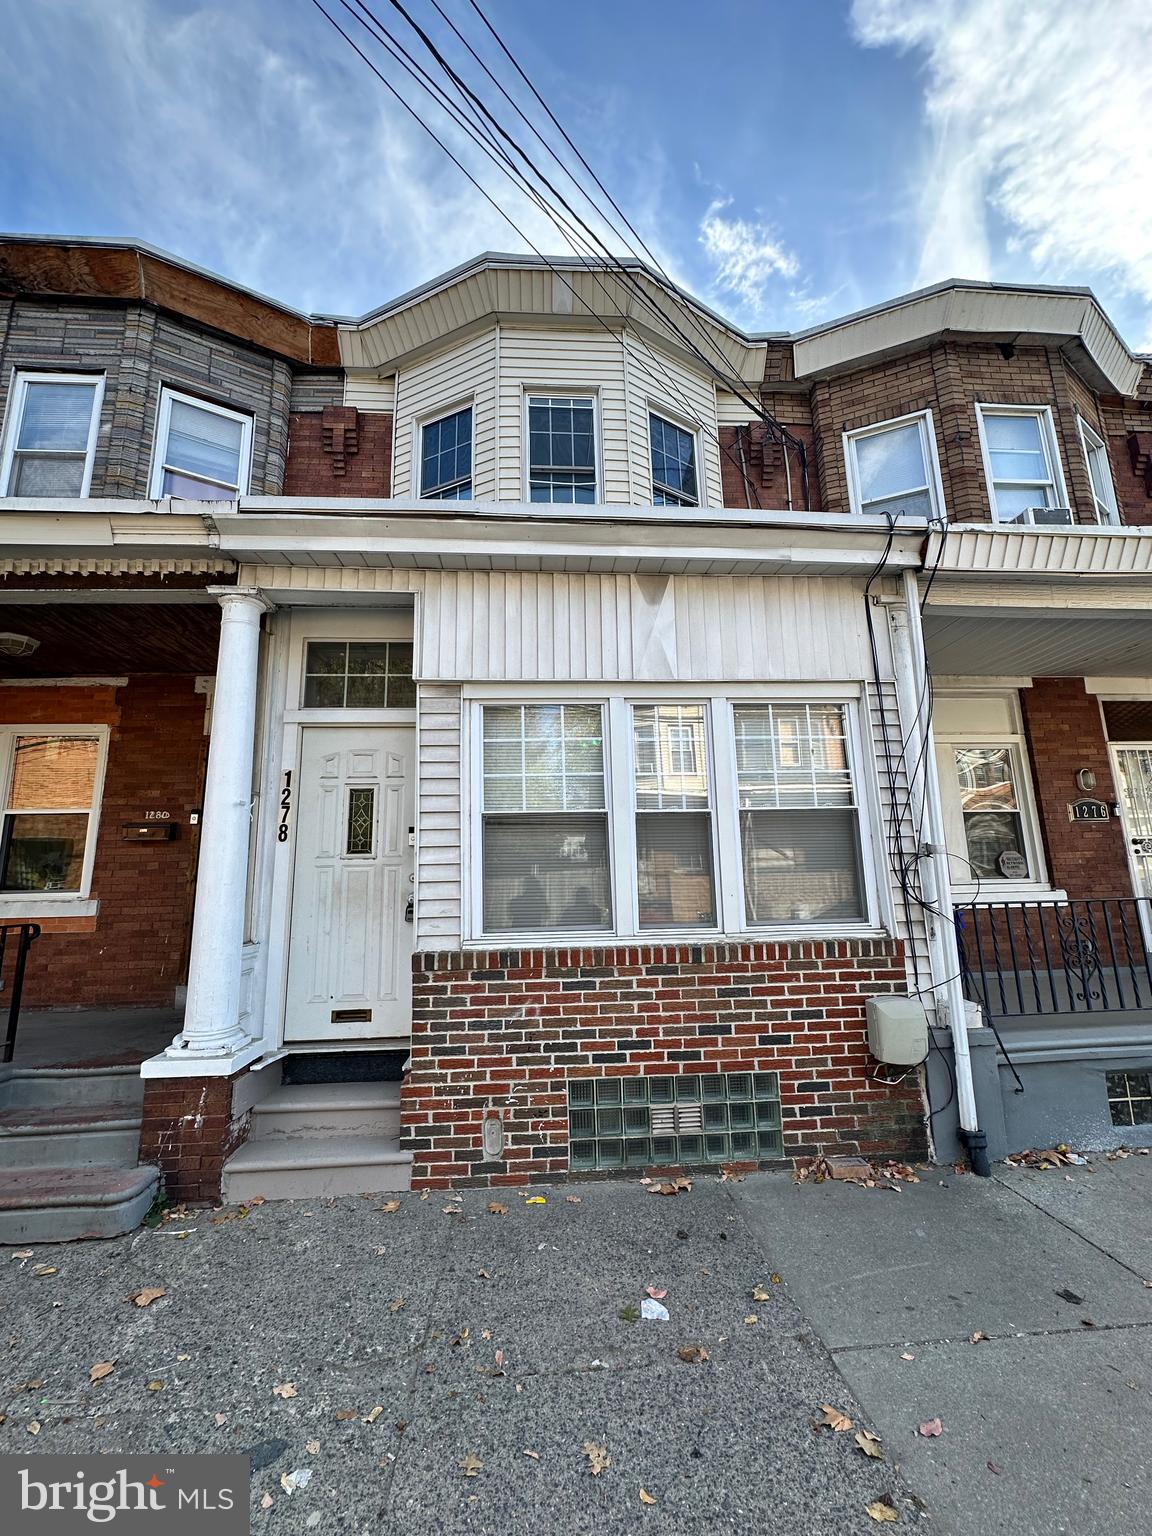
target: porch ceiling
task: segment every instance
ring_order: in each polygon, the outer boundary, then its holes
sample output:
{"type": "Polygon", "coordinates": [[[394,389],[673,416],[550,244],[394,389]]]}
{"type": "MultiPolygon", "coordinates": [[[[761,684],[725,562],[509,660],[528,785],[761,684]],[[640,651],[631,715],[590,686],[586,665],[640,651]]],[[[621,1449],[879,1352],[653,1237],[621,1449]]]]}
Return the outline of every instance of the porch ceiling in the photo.
{"type": "Polygon", "coordinates": [[[1093,610],[1042,612],[1026,609],[992,612],[989,608],[929,607],[923,616],[925,643],[930,667],[938,674],[973,676],[1053,676],[1076,677],[1088,675],[1152,677],[1152,610],[1137,610],[1120,613],[1093,610]]]}
{"type": "Polygon", "coordinates": [[[35,654],[23,659],[0,657],[0,678],[142,673],[214,673],[220,624],[219,607],[185,603],[166,606],[158,604],[40,603],[0,605],[0,630],[27,635],[41,642],[35,654]]]}

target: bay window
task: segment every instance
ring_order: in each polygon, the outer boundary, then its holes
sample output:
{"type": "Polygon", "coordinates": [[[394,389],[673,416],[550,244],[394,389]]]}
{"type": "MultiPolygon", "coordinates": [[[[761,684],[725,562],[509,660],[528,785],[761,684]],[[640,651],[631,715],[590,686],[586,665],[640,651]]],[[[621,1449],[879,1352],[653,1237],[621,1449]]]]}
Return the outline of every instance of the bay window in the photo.
{"type": "Polygon", "coordinates": [[[248,415],[164,388],[160,396],[150,495],[154,498],[170,496],[190,499],[221,500],[234,499],[248,491],[251,450],[252,420],[248,415]]]}
{"type": "Polygon", "coordinates": [[[977,405],[977,416],[994,521],[1009,524],[1066,525],[1072,522],[1063,480],[1051,410],[1047,407],[983,405],[977,405]]]}
{"type": "Polygon", "coordinates": [[[103,376],[42,373],[18,373],[13,377],[0,465],[0,494],[7,496],[84,497],[89,493],[103,388],[103,376]]]}
{"type": "Polygon", "coordinates": [[[860,804],[855,702],[837,698],[737,697],[709,688],[696,695],[667,689],[639,696],[615,685],[596,699],[476,700],[471,713],[474,751],[473,937],[602,934],[650,939],[654,934],[725,934],[803,928],[836,933],[876,926],[871,847],[860,804]]]}
{"type": "Polygon", "coordinates": [[[1107,448],[1103,439],[1083,417],[1078,417],[1078,426],[1090,481],[1097,520],[1105,526],[1119,522],[1117,505],[1107,448]]]}
{"type": "Polygon", "coordinates": [[[472,498],[473,408],[469,406],[446,416],[425,423],[421,429],[421,465],[420,496],[424,499],[468,499],[472,498]]]}
{"type": "Polygon", "coordinates": [[[528,499],[534,503],[565,503],[594,504],[597,498],[597,487],[594,400],[592,396],[530,395],[527,404],[529,452],[528,499]]]}
{"type": "Polygon", "coordinates": [[[873,425],[844,435],[851,507],[854,512],[894,517],[905,514],[925,518],[942,515],[942,499],[931,412],[921,413],[873,425]]]}

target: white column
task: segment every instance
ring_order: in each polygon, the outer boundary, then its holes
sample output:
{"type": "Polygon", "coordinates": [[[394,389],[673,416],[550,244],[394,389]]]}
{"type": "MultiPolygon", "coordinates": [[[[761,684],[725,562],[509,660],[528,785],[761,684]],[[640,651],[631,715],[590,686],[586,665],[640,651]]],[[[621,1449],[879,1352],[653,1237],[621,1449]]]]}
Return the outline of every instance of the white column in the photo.
{"type": "Polygon", "coordinates": [[[212,714],[184,1027],[164,1054],[168,1058],[209,1060],[229,1056],[250,1041],[238,1023],[250,832],[260,630],[261,616],[271,605],[253,588],[212,589],[223,608],[212,714]]]}

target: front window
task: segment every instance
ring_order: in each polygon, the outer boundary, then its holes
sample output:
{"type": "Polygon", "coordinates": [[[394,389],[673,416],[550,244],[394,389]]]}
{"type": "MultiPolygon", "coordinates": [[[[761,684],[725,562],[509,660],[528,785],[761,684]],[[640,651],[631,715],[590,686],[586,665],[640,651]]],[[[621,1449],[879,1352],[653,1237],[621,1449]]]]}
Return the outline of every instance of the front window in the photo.
{"type": "Polygon", "coordinates": [[[482,908],[486,933],[517,932],[555,933],[609,930],[613,921],[609,863],[602,710],[598,705],[548,703],[537,705],[486,705],[482,712],[482,908]]]}
{"type": "Polygon", "coordinates": [[[636,837],[640,928],[716,927],[713,877],[711,797],[707,762],[704,707],[699,704],[636,705],[632,722],[636,745],[636,837]]]}
{"type": "Polygon", "coordinates": [[[252,425],[251,417],[171,390],[162,390],[159,410],[151,492],[154,498],[169,496],[191,499],[220,500],[234,499],[248,491],[252,425]]]}
{"type": "Polygon", "coordinates": [[[1010,524],[1067,525],[1072,521],[1064,490],[1051,415],[1047,408],[1019,408],[981,405],[977,407],[994,521],[1010,524]]]}
{"type": "Polygon", "coordinates": [[[473,410],[468,407],[449,415],[424,424],[421,433],[421,497],[425,499],[470,499],[473,493],[472,474],[473,410]]]}
{"type": "Polygon", "coordinates": [[[1029,873],[1018,789],[1019,775],[1014,748],[1008,745],[985,746],[967,745],[951,747],[951,765],[958,791],[967,859],[971,878],[984,882],[1029,878],[1029,873]]]}
{"type": "Polygon", "coordinates": [[[4,496],[80,497],[88,495],[103,387],[103,376],[28,374],[15,374],[10,402],[0,483],[4,496]]]}
{"type": "Polygon", "coordinates": [[[930,412],[881,424],[847,434],[846,446],[852,506],[854,511],[891,517],[902,515],[930,517],[939,513],[938,483],[930,412]]]}
{"type": "Polygon", "coordinates": [[[652,464],[653,502],[658,505],[697,506],[698,500],[696,461],[696,440],[694,434],[655,414],[649,416],[652,464]]]}
{"type": "Polygon", "coordinates": [[[103,735],[23,729],[0,732],[0,747],[7,786],[0,839],[0,892],[85,895],[90,875],[91,854],[94,841],[96,801],[104,742],[103,735]]]}
{"type": "Polygon", "coordinates": [[[1114,524],[1119,521],[1115,491],[1107,449],[1104,440],[1083,418],[1078,418],[1078,424],[1091,486],[1095,511],[1098,521],[1103,524],[1114,524]]]}
{"type": "Polygon", "coordinates": [[[529,498],[531,502],[594,504],[597,498],[594,401],[591,396],[547,396],[529,396],[528,403],[529,462],[529,498]]]}

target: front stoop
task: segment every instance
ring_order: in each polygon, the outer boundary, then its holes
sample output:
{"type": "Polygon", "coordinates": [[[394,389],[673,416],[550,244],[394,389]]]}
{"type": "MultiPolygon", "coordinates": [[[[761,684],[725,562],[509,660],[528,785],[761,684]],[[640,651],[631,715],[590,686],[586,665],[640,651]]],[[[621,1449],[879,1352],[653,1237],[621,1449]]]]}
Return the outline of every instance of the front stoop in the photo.
{"type": "Polygon", "coordinates": [[[221,1196],[232,1204],[260,1195],[267,1199],[315,1198],[327,1195],[401,1192],[410,1188],[411,1156],[399,1148],[400,1084],[396,1082],[321,1083],[283,1085],[253,1107],[249,1138],[224,1165],[221,1196]]]}
{"type": "Polygon", "coordinates": [[[0,1070],[0,1244],[44,1243],[119,1236],[135,1228],[149,1209],[157,1189],[158,1169],[138,1164],[142,1090],[137,1066],[104,1068],[9,1068],[0,1070]]]}

